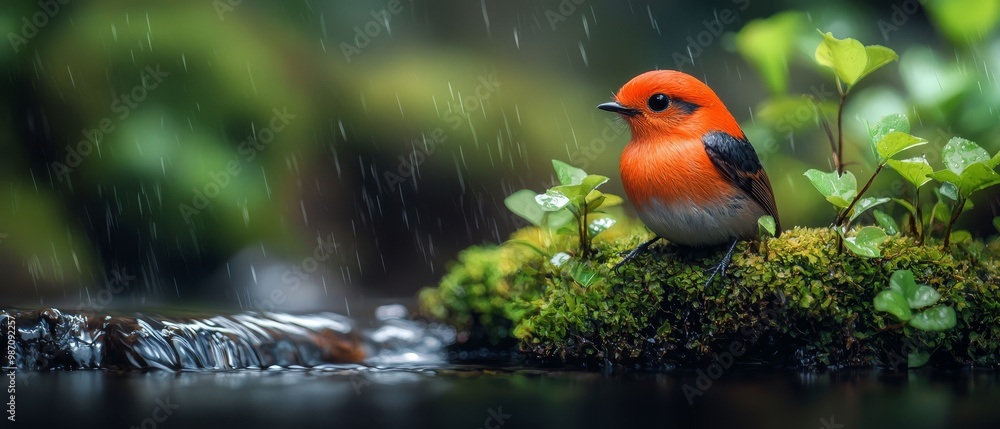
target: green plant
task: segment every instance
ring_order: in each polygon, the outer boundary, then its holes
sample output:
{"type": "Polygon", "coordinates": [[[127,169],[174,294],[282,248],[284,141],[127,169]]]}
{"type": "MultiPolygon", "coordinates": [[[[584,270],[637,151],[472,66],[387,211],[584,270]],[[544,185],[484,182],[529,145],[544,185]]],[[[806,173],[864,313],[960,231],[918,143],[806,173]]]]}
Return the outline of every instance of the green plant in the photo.
{"type": "MultiPolygon", "coordinates": [[[[897,270],[891,275],[889,288],[879,293],[873,301],[876,310],[890,314],[901,324],[887,327],[887,329],[902,329],[904,324],[921,331],[944,331],[952,329],[956,326],[957,322],[956,312],[952,306],[938,305],[931,307],[939,302],[941,298],[941,294],[931,286],[924,284],[917,284],[913,274],[910,270],[897,270]]],[[[924,350],[911,350],[908,357],[910,367],[916,367],[924,365],[929,358],[930,354],[924,350]]]]}
{"type": "Polygon", "coordinates": [[[590,255],[591,242],[594,237],[612,227],[618,221],[602,209],[622,204],[622,198],[596,190],[610,179],[604,176],[588,174],[583,170],[557,160],[552,161],[560,185],[552,187],[542,194],[537,194],[529,190],[519,190],[505,199],[505,205],[513,212],[535,225],[557,233],[576,233],[580,244],[580,258],[586,258],[590,255]]]}
{"type": "Polygon", "coordinates": [[[942,188],[942,194],[956,202],[948,219],[944,237],[944,248],[948,248],[952,242],[951,232],[956,221],[960,214],[967,209],[967,202],[972,194],[986,188],[1000,183],[1000,175],[994,171],[1000,161],[1000,152],[991,158],[987,151],[971,141],[958,137],[954,137],[945,146],[942,151],[942,158],[947,168],[930,174],[931,178],[946,183],[942,188]]]}

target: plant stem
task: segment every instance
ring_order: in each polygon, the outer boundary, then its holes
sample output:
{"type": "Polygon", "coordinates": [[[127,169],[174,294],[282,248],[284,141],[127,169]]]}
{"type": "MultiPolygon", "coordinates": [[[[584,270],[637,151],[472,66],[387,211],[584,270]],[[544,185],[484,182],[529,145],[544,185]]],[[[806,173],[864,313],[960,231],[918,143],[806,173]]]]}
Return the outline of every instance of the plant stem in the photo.
{"type": "Polygon", "coordinates": [[[847,218],[857,202],[861,199],[865,192],[869,189],[875,178],[885,165],[884,163],[880,163],[875,171],[869,180],[857,194],[846,209],[842,211],[836,220],[834,225],[841,225],[846,218],[847,218]]]}
{"type": "Polygon", "coordinates": [[[586,227],[587,210],[586,201],[582,208],[580,217],[578,220],[578,226],[579,236],[581,248],[582,258],[585,259],[588,257],[589,251],[589,240],[587,239],[588,235],[586,227]]]}
{"type": "Polygon", "coordinates": [[[923,222],[922,217],[922,212],[920,206],[920,189],[918,186],[915,190],[915,196],[914,200],[915,214],[916,218],[915,223],[917,229],[914,232],[916,233],[919,246],[924,244],[925,231],[923,222]]]}
{"type": "Polygon", "coordinates": [[[837,150],[835,158],[835,162],[837,167],[838,175],[842,175],[844,171],[843,146],[844,148],[843,123],[843,112],[846,102],[847,92],[841,90],[839,80],[838,81],[838,89],[841,93],[841,97],[837,115],[838,139],[837,150]]]}
{"type": "Polygon", "coordinates": [[[943,247],[945,250],[949,250],[950,246],[950,237],[953,226],[959,216],[964,208],[965,198],[964,199],[959,191],[958,199],[956,202],[956,207],[954,211],[946,228],[943,247]]]}

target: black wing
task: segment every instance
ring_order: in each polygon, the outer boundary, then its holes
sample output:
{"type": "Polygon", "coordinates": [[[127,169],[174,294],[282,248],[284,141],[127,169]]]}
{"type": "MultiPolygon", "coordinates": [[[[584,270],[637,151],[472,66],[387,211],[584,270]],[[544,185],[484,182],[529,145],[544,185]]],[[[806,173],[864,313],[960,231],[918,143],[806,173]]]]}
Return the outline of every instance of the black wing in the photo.
{"type": "Polygon", "coordinates": [[[710,132],[702,139],[710,159],[727,180],[750,195],[770,215],[775,219],[778,234],[780,235],[781,229],[772,189],[769,179],[760,162],[751,144],[744,138],[737,138],[725,132],[710,132]]]}

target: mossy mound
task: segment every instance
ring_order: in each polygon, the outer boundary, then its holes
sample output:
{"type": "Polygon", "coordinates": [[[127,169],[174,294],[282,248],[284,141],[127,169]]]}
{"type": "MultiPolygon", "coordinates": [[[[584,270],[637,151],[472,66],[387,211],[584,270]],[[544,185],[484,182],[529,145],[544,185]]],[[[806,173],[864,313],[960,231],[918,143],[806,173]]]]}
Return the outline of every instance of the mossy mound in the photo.
{"type": "Polygon", "coordinates": [[[738,362],[800,367],[905,367],[910,352],[927,351],[934,366],[998,366],[1000,362],[1000,272],[991,246],[973,242],[945,251],[938,245],[919,245],[909,237],[893,236],[882,246],[883,257],[869,259],[838,251],[838,238],[830,229],[797,228],[762,243],[740,243],[726,278],[706,288],[707,272],[722,257],[724,250],[697,251],[660,242],[616,274],[611,270],[625,252],[650,237],[642,228],[623,228],[595,242],[594,255],[588,260],[550,254],[550,249],[575,249],[574,240],[527,228],[517,232],[509,243],[499,246],[474,247],[464,251],[439,286],[421,291],[421,307],[426,316],[452,324],[474,338],[495,346],[514,338],[520,350],[533,359],[574,364],[611,364],[644,367],[703,364],[726,353],[736,354],[738,362]],[[942,296],[941,303],[955,308],[958,326],[945,332],[930,332],[899,325],[891,315],[875,311],[873,298],[888,287],[890,275],[898,269],[911,269],[917,281],[933,286],[942,296]]]}

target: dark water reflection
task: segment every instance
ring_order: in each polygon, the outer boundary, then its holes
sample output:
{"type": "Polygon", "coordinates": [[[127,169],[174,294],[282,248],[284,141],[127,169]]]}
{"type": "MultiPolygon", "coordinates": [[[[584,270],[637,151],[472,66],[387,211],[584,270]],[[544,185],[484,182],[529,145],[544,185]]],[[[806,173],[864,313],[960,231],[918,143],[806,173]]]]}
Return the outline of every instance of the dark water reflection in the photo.
{"type": "Polygon", "coordinates": [[[812,373],[730,370],[689,404],[683,385],[696,386],[698,373],[603,373],[525,369],[448,366],[384,369],[353,365],[335,365],[306,370],[289,369],[175,373],[163,371],[118,373],[92,370],[21,373],[17,383],[17,424],[22,427],[183,428],[208,427],[460,427],[464,428],[563,427],[627,427],[640,424],[656,427],[789,427],[835,429],[899,427],[918,428],[931,427],[1000,428],[1000,379],[996,372],[935,372],[901,373],[857,372],[812,373]]]}

